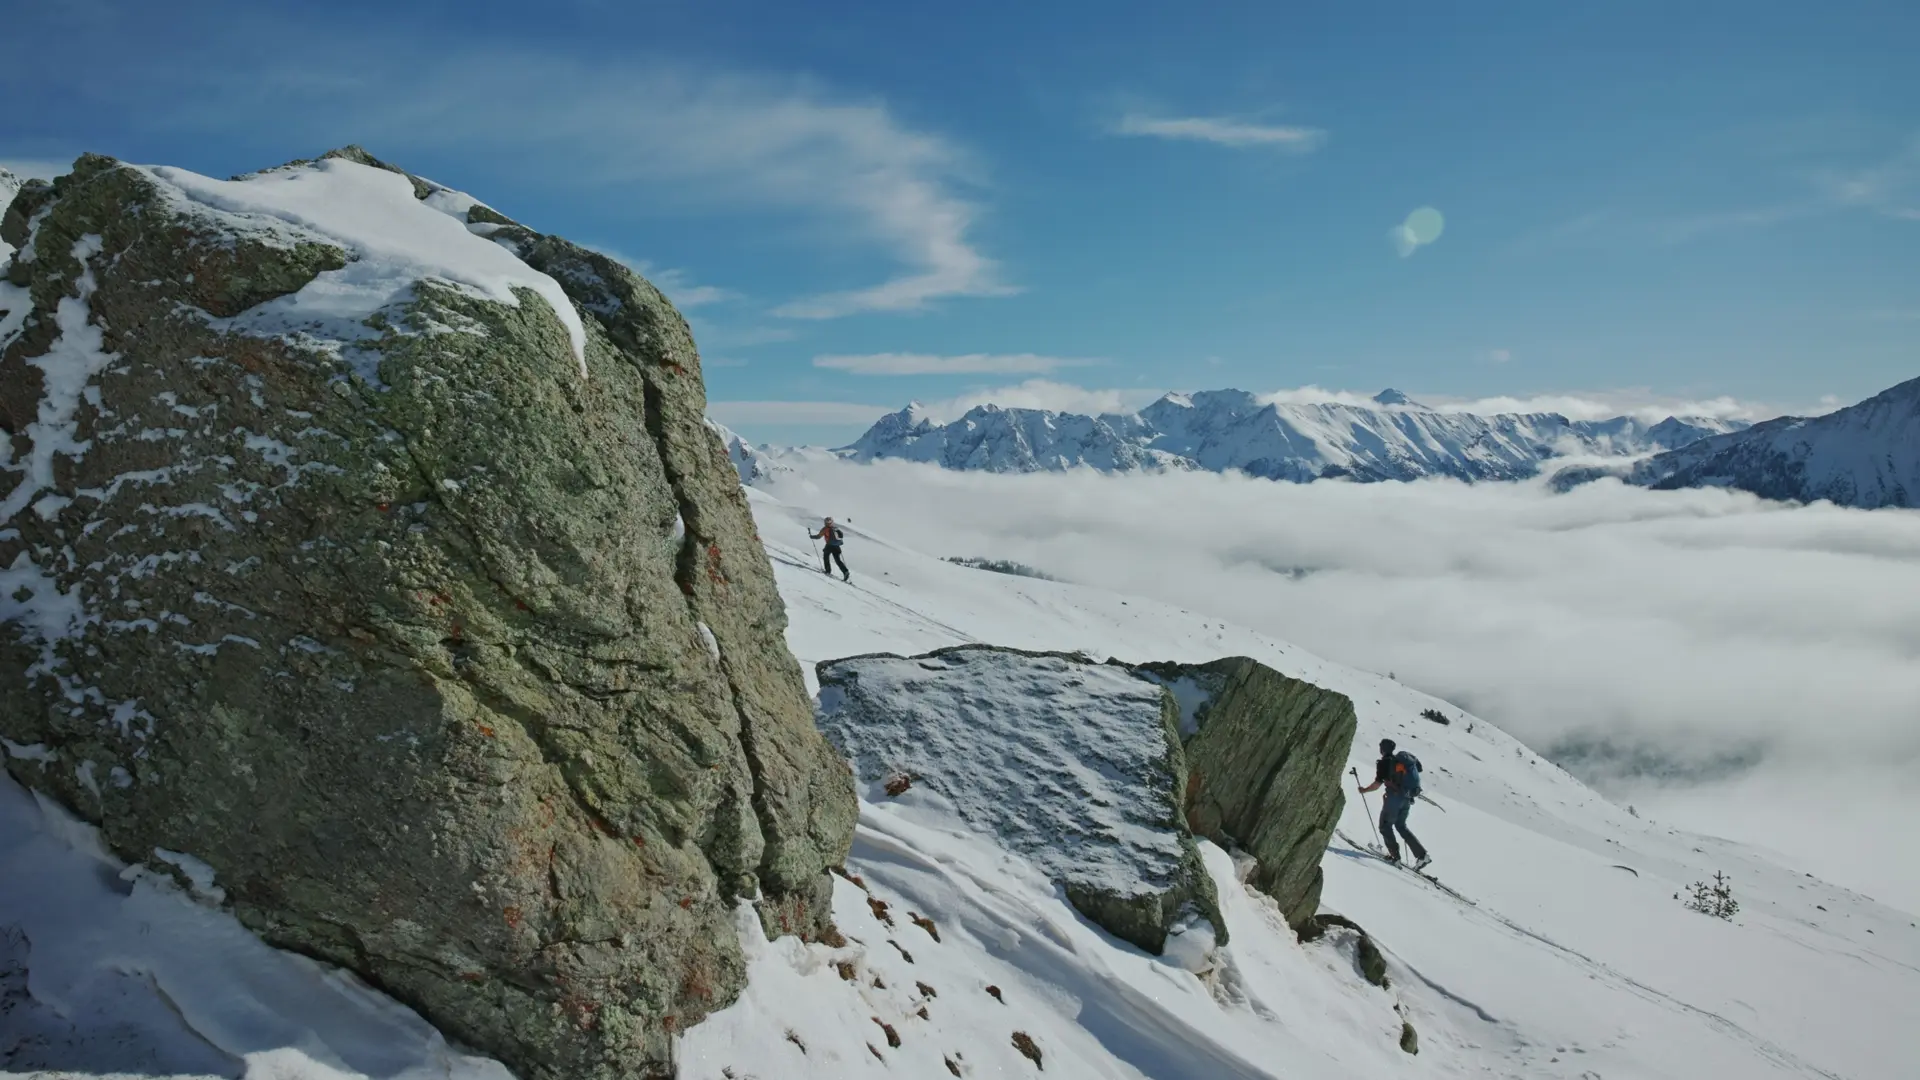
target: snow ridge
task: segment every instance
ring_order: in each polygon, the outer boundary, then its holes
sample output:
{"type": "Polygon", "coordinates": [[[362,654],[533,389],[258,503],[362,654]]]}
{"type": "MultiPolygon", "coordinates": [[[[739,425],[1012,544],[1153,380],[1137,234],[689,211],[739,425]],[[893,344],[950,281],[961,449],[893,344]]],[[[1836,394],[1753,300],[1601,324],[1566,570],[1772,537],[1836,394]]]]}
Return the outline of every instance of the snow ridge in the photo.
{"type": "Polygon", "coordinates": [[[473,230],[452,211],[474,205],[472,198],[442,188],[423,203],[405,175],[339,158],[328,158],[222,182],[179,168],[163,166],[141,168],[176,203],[203,216],[215,217],[222,231],[241,232],[278,244],[313,241],[346,248],[351,262],[342,270],[328,271],[294,295],[269,302],[245,315],[253,323],[270,320],[296,326],[320,320],[357,324],[382,308],[405,297],[415,282],[426,279],[442,280],[498,302],[518,306],[517,289],[530,289],[545,300],[566,329],[582,378],[586,378],[585,328],[580,314],[557,281],[525,264],[514,253],[473,230]]]}
{"type": "MultiPolygon", "coordinates": [[[[1920,507],[1920,378],[1911,379],[1850,407],[1816,418],[1784,417],[1758,424],[1745,431],[1708,438],[1646,460],[1625,475],[1629,482],[1659,489],[1709,486],[1738,488],[1766,498],[1808,502],[1824,500],[1856,508],[1920,507]]],[[[1568,476],[1566,483],[1592,478],[1590,473],[1568,476]]]]}
{"type": "Polygon", "coordinates": [[[858,440],[837,453],[855,461],[897,459],[935,463],[950,469],[1012,473],[1091,468],[1105,473],[1186,469],[1243,472],[1257,477],[1298,482],[1335,478],[1373,481],[1445,476],[1465,480],[1515,480],[1534,476],[1546,460],[1570,454],[1627,456],[1675,448],[1743,425],[1709,418],[1671,418],[1650,426],[1629,415],[1601,421],[1574,421],[1556,413],[1480,415],[1432,410],[1394,389],[1381,392],[1371,405],[1273,402],[1242,390],[1168,394],[1139,413],[1093,416],[982,404],[951,423],[939,426],[916,404],[883,418],[858,440]]]}

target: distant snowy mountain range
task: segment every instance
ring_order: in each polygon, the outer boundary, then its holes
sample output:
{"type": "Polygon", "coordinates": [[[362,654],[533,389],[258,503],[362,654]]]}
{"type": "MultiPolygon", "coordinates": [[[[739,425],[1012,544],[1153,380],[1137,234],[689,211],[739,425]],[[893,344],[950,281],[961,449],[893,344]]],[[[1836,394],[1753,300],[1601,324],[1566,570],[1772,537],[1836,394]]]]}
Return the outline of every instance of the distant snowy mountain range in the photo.
{"type": "Polygon", "coordinates": [[[955,470],[1019,473],[1089,468],[1104,472],[1180,470],[1227,472],[1298,482],[1337,478],[1371,481],[1450,477],[1472,481],[1526,479],[1549,469],[1559,458],[1600,457],[1618,461],[1560,467],[1551,480],[1561,491],[1606,476],[1655,489],[1713,486],[1738,488],[1771,499],[1832,502],[1863,508],[1920,506],[1920,379],[1911,380],[1848,408],[1815,418],[1783,417],[1759,423],[1707,417],[1670,417],[1653,424],[1634,416],[1575,421],[1557,413],[1479,414],[1433,410],[1390,388],[1365,405],[1272,402],[1237,389],[1166,395],[1138,413],[1095,416],[982,404],[951,423],[938,424],[917,402],[884,417],[854,443],[836,450],[758,446],[716,424],[744,484],[764,482],[815,459],[919,461],[955,470]]]}
{"type": "Polygon", "coordinates": [[[1702,439],[1630,465],[1569,468],[1553,476],[1561,490],[1603,476],[1617,476],[1627,482],[1656,489],[1715,486],[1737,488],[1770,499],[1805,501],[1830,500],[1839,505],[1863,508],[1920,507],[1920,377],[1895,386],[1860,403],[1820,417],[1780,417],[1737,432],[1702,439]]]}
{"type": "Polygon", "coordinates": [[[1480,415],[1431,409],[1390,388],[1365,405],[1279,403],[1237,389],[1167,395],[1138,413],[1095,416],[983,405],[948,424],[937,424],[916,404],[883,418],[858,440],[835,453],[855,461],[897,459],[930,462],[952,469],[1013,473],[1088,467],[1107,472],[1168,470],[1237,471],[1264,478],[1302,482],[1328,478],[1374,481],[1446,476],[1469,480],[1515,480],[1536,475],[1548,459],[1570,455],[1633,456],[1682,447],[1707,437],[1741,430],[1745,422],[1696,417],[1668,418],[1653,425],[1627,415],[1599,421],[1575,421],[1556,413],[1480,415]]]}

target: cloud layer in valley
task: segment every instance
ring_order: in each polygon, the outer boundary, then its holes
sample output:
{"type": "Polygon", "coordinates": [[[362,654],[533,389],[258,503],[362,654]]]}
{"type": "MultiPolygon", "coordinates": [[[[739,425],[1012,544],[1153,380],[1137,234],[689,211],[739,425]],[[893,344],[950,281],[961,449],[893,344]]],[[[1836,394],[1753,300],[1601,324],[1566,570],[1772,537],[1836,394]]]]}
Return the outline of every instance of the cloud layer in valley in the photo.
{"type": "Polygon", "coordinates": [[[1787,851],[1802,867],[1920,910],[1920,869],[1885,860],[1890,828],[1920,809],[1920,794],[1899,781],[1920,763],[1920,513],[1785,506],[1719,490],[1652,493],[1604,481],[1558,497],[1537,484],[1282,484],[1214,474],[996,476],[896,463],[819,463],[807,469],[808,499],[928,553],[1012,559],[1074,581],[1169,600],[1295,641],[1335,660],[1387,672],[1489,718],[1618,795],[1686,823],[1787,851]]]}

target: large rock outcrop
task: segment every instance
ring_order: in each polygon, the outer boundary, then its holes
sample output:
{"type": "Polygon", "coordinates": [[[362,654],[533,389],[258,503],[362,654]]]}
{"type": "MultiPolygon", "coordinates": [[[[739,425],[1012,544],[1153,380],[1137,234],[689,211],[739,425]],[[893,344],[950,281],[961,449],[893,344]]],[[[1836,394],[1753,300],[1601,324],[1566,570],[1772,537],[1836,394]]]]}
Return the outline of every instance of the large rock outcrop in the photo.
{"type": "Polygon", "coordinates": [[[1028,652],[989,646],[958,646],[914,657],[868,655],[820,663],[819,726],[851,760],[858,777],[879,799],[889,783],[905,782],[913,800],[933,799],[938,808],[1028,858],[1064,891],[1076,908],[1119,938],[1160,954],[1170,934],[1203,918],[1226,938],[1214,886],[1182,818],[1179,794],[1185,772],[1174,701],[1162,688],[1122,667],[1069,654],[1028,652]]]}
{"type": "Polygon", "coordinates": [[[756,895],[769,930],[813,931],[829,916],[826,870],[845,856],[856,810],[847,769],[815,731],[801,673],[783,644],[784,613],[732,466],[704,419],[699,363],[686,324],[654,288],[613,260],[517,225],[482,204],[349,151],[228,182],[86,156],[59,182],[26,184],[0,227],[17,252],[0,287],[0,720],[9,772],[95,822],[120,856],[164,869],[191,856],[212,869],[237,915],[271,942],[349,967],[530,1079],[661,1076],[671,1033],[730,1001],[745,979],[732,909],[756,895]]]}
{"type": "Polygon", "coordinates": [[[1248,657],[1233,657],[1201,665],[1147,664],[1135,669],[1166,684],[1180,703],[1188,773],[1184,800],[1188,824],[1194,833],[1241,847],[1258,860],[1247,882],[1274,898],[1296,931],[1308,932],[1324,886],[1321,861],[1343,806],[1342,774],[1357,726],[1354,706],[1347,696],[1282,674],[1248,657]]]}
{"type": "Polygon", "coordinates": [[[1244,850],[1258,860],[1247,882],[1273,897],[1297,932],[1312,934],[1323,882],[1321,861],[1343,806],[1342,774],[1357,724],[1352,700],[1239,656],[1202,664],[1094,662],[1082,656],[969,644],[909,658],[881,653],[820,663],[820,725],[877,799],[891,780],[933,792],[945,810],[1025,855],[1062,886],[1079,909],[1119,937],[1158,953],[1184,917],[1197,911],[1224,934],[1212,885],[1197,856],[1195,836],[1244,850]]]}

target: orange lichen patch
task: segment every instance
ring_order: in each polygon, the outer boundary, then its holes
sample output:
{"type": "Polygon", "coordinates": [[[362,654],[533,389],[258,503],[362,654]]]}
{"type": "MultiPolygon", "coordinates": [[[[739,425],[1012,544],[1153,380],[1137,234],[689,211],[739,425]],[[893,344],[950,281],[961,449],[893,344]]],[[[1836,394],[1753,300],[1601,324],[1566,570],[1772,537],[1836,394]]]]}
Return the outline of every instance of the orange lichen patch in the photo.
{"type": "Polygon", "coordinates": [[[381,502],[376,504],[376,509],[383,513],[387,512],[391,509],[391,504],[386,502],[381,502]]]}
{"type": "Polygon", "coordinates": [[[517,906],[509,905],[503,909],[503,914],[506,924],[511,928],[518,929],[523,920],[523,910],[517,906]]]}
{"type": "Polygon", "coordinates": [[[571,991],[561,996],[559,1003],[577,1029],[583,1032],[589,1032],[597,1028],[597,1020],[600,1003],[591,998],[571,991]]]}
{"type": "Polygon", "coordinates": [[[694,898],[690,896],[681,899],[678,903],[679,907],[685,910],[690,909],[694,902],[694,898]]]}
{"type": "Polygon", "coordinates": [[[485,724],[478,724],[477,726],[480,733],[484,736],[491,739],[496,737],[496,732],[494,728],[485,724]]]}

